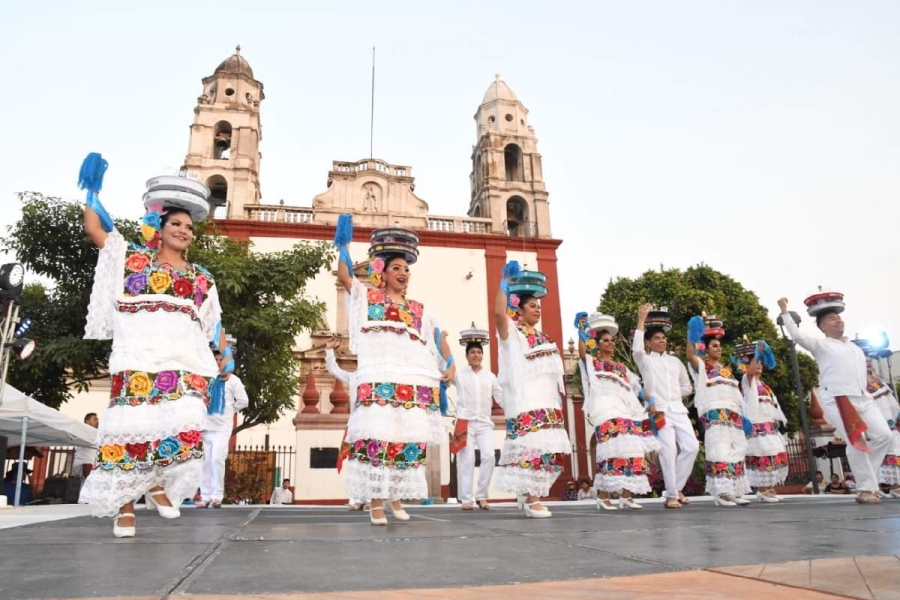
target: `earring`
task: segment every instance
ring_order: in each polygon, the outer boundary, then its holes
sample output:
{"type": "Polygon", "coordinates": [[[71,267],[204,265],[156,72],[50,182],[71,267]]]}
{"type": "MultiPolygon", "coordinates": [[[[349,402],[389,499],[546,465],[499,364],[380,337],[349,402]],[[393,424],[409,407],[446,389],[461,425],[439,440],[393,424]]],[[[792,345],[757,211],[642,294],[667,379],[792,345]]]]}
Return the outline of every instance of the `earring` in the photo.
{"type": "Polygon", "coordinates": [[[182,253],[182,257],[185,262],[189,262],[189,248],[185,248],[185,249],[182,253]]]}

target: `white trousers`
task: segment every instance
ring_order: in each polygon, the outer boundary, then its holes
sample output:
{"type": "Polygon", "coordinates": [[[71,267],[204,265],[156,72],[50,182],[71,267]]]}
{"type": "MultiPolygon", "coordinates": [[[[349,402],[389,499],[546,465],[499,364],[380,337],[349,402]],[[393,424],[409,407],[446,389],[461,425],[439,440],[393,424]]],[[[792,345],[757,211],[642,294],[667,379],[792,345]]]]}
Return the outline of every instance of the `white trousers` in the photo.
{"type": "Polygon", "coordinates": [[[864,435],[872,453],[862,452],[851,445],[848,438],[835,401],[833,397],[823,396],[821,404],[825,418],[835,429],[835,434],[847,442],[846,455],[857,484],[857,491],[875,492],[879,490],[878,475],[881,464],[892,443],[892,434],[883,415],[874,400],[859,396],[849,396],[850,401],[868,427],[864,435]]]}
{"type": "Polygon", "coordinates": [[[493,434],[493,424],[469,421],[466,446],[457,453],[457,466],[458,498],[463,504],[472,503],[476,500],[488,500],[490,482],[495,461],[495,456],[493,434]],[[479,469],[478,487],[474,499],[472,493],[475,464],[475,447],[480,451],[481,461],[479,469]]]}
{"type": "Polygon", "coordinates": [[[699,451],[699,444],[688,414],[684,413],[665,413],[666,425],[659,430],[658,441],[660,445],[659,456],[660,467],[663,474],[665,485],[664,497],[671,498],[678,498],[679,493],[685,485],[692,471],[695,460],[699,451]]]}
{"type": "Polygon", "coordinates": [[[231,429],[219,431],[204,431],[203,436],[204,456],[203,471],[201,483],[201,498],[202,502],[222,501],[224,494],[225,465],[228,454],[229,440],[231,436],[231,429]]]}

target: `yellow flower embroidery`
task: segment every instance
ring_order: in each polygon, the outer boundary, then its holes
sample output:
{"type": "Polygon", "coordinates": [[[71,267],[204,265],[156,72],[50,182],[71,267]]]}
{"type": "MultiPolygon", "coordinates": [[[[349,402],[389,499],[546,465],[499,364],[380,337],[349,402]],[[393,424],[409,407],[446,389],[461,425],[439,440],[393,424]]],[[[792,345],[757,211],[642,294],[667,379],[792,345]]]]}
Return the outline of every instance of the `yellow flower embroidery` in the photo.
{"type": "Polygon", "coordinates": [[[143,238],[148,241],[152,239],[156,234],[156,229],[148,225],[145,224],[141,226],[141,233],[143,238]]]}
{"type": "Polygon", "coordinates": [[[101,447],[101,457],[104,462],[118,462],[124,458],[126,451],[124,445],[114,444],[112,445],[105,445],[101,447]]]}
{"type": "Polygon", "coordinates": [[[150,275],[149,284],[153,293],[161,293],[168,289],[172,282],[171,277],[167,272],[157,271],[150,275]]]}
{"type": "Polygon", "coordinates": [[[129,389],[132,394],[136,396],[145,396],[149,394],[153,386],[152,382],[146,374],[142,373],[133,373],[130,380],[129,389]]]}

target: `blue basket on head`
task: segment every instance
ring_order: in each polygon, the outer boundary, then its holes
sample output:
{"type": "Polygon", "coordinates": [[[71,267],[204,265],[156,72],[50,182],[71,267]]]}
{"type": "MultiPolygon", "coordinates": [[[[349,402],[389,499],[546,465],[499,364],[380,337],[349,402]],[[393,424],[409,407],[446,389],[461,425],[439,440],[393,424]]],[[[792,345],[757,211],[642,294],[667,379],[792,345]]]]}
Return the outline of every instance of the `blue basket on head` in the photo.
{"type": "Polygon", "coordinates": [[[546,281],[546,277],[542,272],[523,270],[519,274],[509,285],[510,293],[520,296],[525,295],[530,295],[539,299],[547,295],[546,281]]]}

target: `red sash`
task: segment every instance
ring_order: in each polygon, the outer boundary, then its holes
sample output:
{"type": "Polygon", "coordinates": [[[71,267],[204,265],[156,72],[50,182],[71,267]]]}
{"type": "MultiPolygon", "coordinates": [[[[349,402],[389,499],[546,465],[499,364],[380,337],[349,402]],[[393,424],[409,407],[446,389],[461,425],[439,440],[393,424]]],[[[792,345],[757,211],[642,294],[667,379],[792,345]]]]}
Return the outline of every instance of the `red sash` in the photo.
{"type": "Polygon", "coordinates": [[[468,421],[465,419],[457,419],[455,428],[451,438],[450,449],[450,453],[455,455],[459,451],[467,445],[467,439],[468,421]]]}
{"type": "Polygon", "coordinates": [[[835,396],[835,401],[847,436],[851,445],[860,451],[870,453],[871,450],[866,441],[864,436],[867,426],[858,413],[847,396],[835,396]]]}

